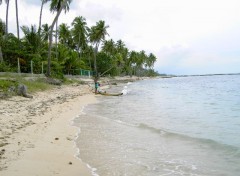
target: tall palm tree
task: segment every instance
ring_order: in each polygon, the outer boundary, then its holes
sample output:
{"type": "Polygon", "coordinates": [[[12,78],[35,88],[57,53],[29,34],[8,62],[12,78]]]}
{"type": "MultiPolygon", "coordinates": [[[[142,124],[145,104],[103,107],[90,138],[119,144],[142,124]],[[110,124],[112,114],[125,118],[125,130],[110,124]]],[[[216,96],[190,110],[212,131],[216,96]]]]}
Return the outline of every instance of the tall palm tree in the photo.
{"type": "MultiPolygon", "coordinates": [[[[11,0],[5,0],[6,6],[7,4],[6,11],[6,19],[5,32],[7,35],[8,31],[8,15],[9,5],[9,1],[11,0]]],[[[2,0],[0,0],[0,6],[2,4],[2,0]]]]}
{"type": "Polygon", "coordinates": [[[41,23],[42,17],[42,12],[44,4],[45,4],[49,1],[51,0],[40,0],[42,1],[41,6],[40,13],[39,22],[39,26],[38,31],[40,35],[41,24],[42,25],[41,23]]]}
{"type": "MultiPolygon", "coordinates": [[[[57,12],[60,10],[61,6],[61,4],[65,1],[63,0],[51,0],[50,9],[50,11],[54,13],[55,12],[59,13],[57,12]]],[[[58,40],[57,41],[58,37],[58,19],[56,20],[55,29],[56,27],[55,32],[55,37],[56,53],[56,58],[58,58],[57,52],[57,48],[58,40]]],[[[64,9],[66,14],[67,11],[69,11],[69,6],[66,6],[64,9]]],[[[70,0],[70,3],[68,4],[70,4],[72,0],[70,0]]]]}
{"type": "Polygon", "coordinates": [[[18,2],[19,1],[15,0],[16,12],[16,16],[17,30],[17,35],[18,39],[20,39],[19,30],[19,24],[18,11],[18,2]]]}
{"type": "MultiPolygon", "coordinates": [[[[71,4],[72,0],[62,0],[58,1],[60,2],[60,7],[52,23],[50,30],[49,37],[49,41],[48,56],[48,63],[47,72],[47,76],[51,76],[51,53],[52,43],[52,39],[53,29],[60,15],[62,10],[64,9],[66,14],[67,9],[68,10],[69,10],[70,2],[71,4]]],[[[51,6],[52,8],[52,3],[58,0],[52,0],[51,6]]],[[[59,3],[56,3],[56,9],[59,5],[59,3]]]]}
{"type": "MultiPolygon", "coordinates": [[[[105,25],[105,21],[100,20],[100,21],[96,23],[96,25],[91,27],[89,35],[90,42],[94,45],[95,45],[94,52],[94,65],[95,77],[94,81],[96,86],[99,76],[97,70],[97,66],[96,57],[98,50],[98,48],[100,44],[104,39],[105,41],[105,36],[108,35],[107,30],[108,26],[105,25]]],[[[97,92],[97,88],[95,85],[95,92],[96,94],[97,92]]]]}
{"type": "Polygon", "coordinates": [[[9,1],[11,0],[5,0],[6,4],[7,4],[6,11],[6,34],[8,34],[8,17],[9,5],[9,1]]]}
{"type": "Polygon", "coordinates": [[[89,28],[87,26],[86,19],[84,17],[80,16],[74,19],[72,23],[73,27],[72,31],[73,35],[73,39],[74,41],[77,45],[77,50],[79,53],[80,58],[81,56],[81,50],[82,52],[83,48],[86,48],[87,42],[87,36],[89,28]]]}

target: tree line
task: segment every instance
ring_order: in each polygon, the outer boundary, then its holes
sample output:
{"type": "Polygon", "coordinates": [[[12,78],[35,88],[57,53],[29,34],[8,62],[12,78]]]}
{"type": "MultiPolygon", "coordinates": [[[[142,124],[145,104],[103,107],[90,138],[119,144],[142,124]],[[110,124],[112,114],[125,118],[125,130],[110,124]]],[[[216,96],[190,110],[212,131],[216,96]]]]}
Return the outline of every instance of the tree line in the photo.
{"type": "MultiPolygon", "coordinates": [[[[65,74],[75,74],[74,70],[80,69],[93,70],[96,77],[108,75],[115,76],[123,75],[152,76],[158,75],[153,68],[154,64],[157,59],[153,53],[147,54],[144,50],[140,51],[130,51],[122,40],[115,41],[112,39],[106,39],[106,37],[110,35],[106,32],[109,27],[103,20],[98,21],[94,26],[89,27],[87,24],[86,19],[82,16],[75,17],[70,26],[66,23],[58,24],[59,17],[62,11],[68,12],[72,0],[41,0],[41,3],[38,28],[36,25],[26,26],[24,25],[19,27],[18,16],[18,2],[15,0],[17,37],[13,34],[8,32],[8,11],[10,3],[10,0],[5,0],[6,6],[6,18],[4,22],[1,18],[0,21],[0,72],[9,71],[17,71],[18,65],[21,65],[21,72],[30,72],[30,62],[33,62],[34,66],[34,73],[41,73],[44,66],[44,73],[48,76],[59,77],[65,74]],[[46,3],[50,2],[49,10],[56,14],[54,19],[51,25],[47,24],[42,24],[42,13],[43,7],[46,3]],[[24,35],[21,39],[19,35],[19,30],[22,30],[24,35]]],[[[0,6],[3,2],[0,0],[0,6]]]]}

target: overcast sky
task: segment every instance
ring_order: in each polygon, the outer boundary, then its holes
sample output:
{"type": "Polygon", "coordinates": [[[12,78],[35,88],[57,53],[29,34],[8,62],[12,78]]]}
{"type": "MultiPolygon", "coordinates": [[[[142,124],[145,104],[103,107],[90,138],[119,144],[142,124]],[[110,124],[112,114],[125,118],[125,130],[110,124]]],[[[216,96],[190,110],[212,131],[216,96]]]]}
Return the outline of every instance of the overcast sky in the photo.
{"type": "MultiPolygon", "coordinates": [[[[116,41],[122,39],[130,50],[135,50],[137,51],[144,50],[148,53],[153,52],[158,58],[155,68],[159,73],[176,74],[198,74],[221,73],[240,73],[240,0],[73,0],[71,5],[70,10],[67,14],[62,13],[59,20],[59,24],[63,22],[70,24],[76,16],[84,16],[87,20],[88,25],[91,26],[100,20],[105,20],[106,24],[110,26],[108,32],[111,38],[116,41]]],[[[41,0],[22,0],[18,2],[20,26],[25,25],[38,24],[41,0]]],[[[9,32],[16,33],[15,10],[15,4],[13,0],[10,0],[9,23],[9,32]]],[[[43,14],[42,23],[51,23],[54,17],[49,11],[49,4],[45,4],[43,14]]],[[[4,2],[0,7],[0,18],[5,21],[5,12],[6,6],[4,2]]]]}

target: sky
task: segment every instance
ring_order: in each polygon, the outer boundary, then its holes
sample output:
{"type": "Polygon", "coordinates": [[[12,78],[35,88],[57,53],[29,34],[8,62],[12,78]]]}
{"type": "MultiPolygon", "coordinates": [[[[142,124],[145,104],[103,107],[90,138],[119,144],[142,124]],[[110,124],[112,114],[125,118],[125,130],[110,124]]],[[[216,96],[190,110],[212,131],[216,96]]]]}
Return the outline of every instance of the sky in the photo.
{"type": "MultiPolygon", "coordinates": [[[[158,58],[154,68],[160,73],[181,75],[204,74],[233,73],[240,73],[240,0],[72,0],[70,11],[66,13],[62,13],[59,19],[59,23],[66,23],[70,25],[75,17],[80,16],[85,17],[89,27],[93,26],[100,20],[104,20],[107,25],[109,25],[108,31],[109,35],[107,39],[111,38],[115,41],[121,39],[130,50],[140,51],[145,50],[147,54],[152,53],[158,58]]],[[[29,26],[34,24],[38,27],[41,2],[40,0],[22,0],[18,2],[19,12],[19,22],[20,26],[26,25],[29,26]]],[[[9,12],[9,32],[16,34],[15,5],[15,1],[11,0],[9,12]]],[[[49,12],[49,3],[44,6],[42,23],[46,23],[51,24],[55,15],[49,12]]],[[[5,21],[6,7],[4,1],[0,7],[0,18],[5,21]]],[[[21,33],[19,37],[24,37],[21,33]]]]}

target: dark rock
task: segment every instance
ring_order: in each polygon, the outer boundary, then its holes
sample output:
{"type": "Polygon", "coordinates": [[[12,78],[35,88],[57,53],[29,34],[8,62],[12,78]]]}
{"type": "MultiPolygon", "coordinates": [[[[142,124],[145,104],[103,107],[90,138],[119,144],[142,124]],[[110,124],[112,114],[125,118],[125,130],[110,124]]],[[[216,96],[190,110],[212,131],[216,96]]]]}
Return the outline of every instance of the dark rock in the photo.
{"type": "Polygon", "coordinates": [[[27,87],[24,85],[23,84],[19,84],[18,86],[17,93],[18,95],[28,98],[33,98],[33,96],[27,94],[27,87]]]}

